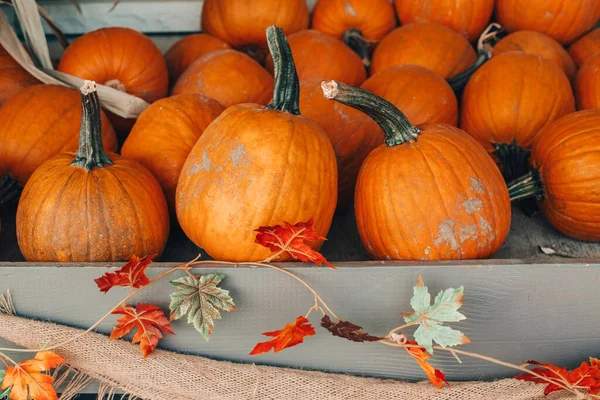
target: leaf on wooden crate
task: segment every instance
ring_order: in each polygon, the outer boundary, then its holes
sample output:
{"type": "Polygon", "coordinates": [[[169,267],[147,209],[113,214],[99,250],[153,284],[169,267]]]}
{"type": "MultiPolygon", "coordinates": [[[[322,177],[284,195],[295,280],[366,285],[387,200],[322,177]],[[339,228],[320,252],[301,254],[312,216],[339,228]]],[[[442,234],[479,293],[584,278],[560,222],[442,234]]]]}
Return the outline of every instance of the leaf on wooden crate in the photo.
{"type": "Polygon", "coordinates": [[[171,314],[170,317],[171,321],[179,319],[187,314],[188,316],[188,323],[192,323],[196,330],[208,341],[214,326],[214,319],[221,319],[221,315],[219,310],[230,312],[236,312],[236,307],[228,291],[217,286],[224,279],[224,275],[212,274],[197,277],[185,276],[169,282],[179,290],[170,295],[171,300],[170,305],[171,314]]]}
{"type": "Polygon", "coordinates": [[[273,337],[275,338],[266,342],[258,343],[251,352],[250,355],[256,355],[268,352],[273,349],[275,353],[304,342],[304,337],[316,335],[313,327],[303,315],[296,318],[295,322],[287,324],[283,329],[271,332],[266,332],[262,334],[266,336],[273,337]]]}
{"type": "Polygon", "coordinates": [[[591,395],[596,395],[600,393],[600,360],[590,357],[590,363],[584,362],[577,368],[569,372],[566,368],[555,366],[552,364],[543,364],[536,361],[527,361],[527,364],[538,366],[541,368],[534,368],[532,371],[549,379],[556,383],[550,383],[547,381],[527,373],[516,376],[515,379],[547,385],[544,391],[545,395],[558,391],[565,390],[565,387],[580,391],[582,390],[591,395]]]}
{"type": "Polygon", "coordinates": [[[139,343],[144,359],[153,352],[159,341],[163,336],[162,332],[169,334],[174,334],[169,321],[161,310],[156,306],[149,304],[137,304],[135,308],[127,305],[118,308],[111,313],[124,316],[119,318],[110,336],[110,339],[117,339],[124,336],[136,328],[138,328],[132,340],[134,344],[139,343]]]}
{"type": "Polygon", "coordinates": [[[466,319],[466,316],[457,311],[463,304],[463,286],[456,289],[451,288],[439,292],[434,301],[433,306],[431,303],[431,297],[425,285],[421,276],[419,276],[413,294],[411,301],[411,305],[415,312],[403,313],[402,314],[406,323],[417,323],[419,326],[413,335],[417,342],[431,353],[433,352],[433,347],[432,342],[434,341],[443,347],[469,343],[471,342],[463,333],[450,327],[443,325],[444,322],[457,322],[466,319]]]}
{"type": "Polygon", "coordinates": [[[321,321],[321,326],[328,330],[332,335],[344,338],[354,342],[376,342],[384,338],[373,336],[363,331],[361,327],[348,321],[343,321],[333,322],[328,315],[324,315],[321,321]]]}
{"type": "Polygon", "coordinates": [[[268,248],[274,253],[286,252],[295,259],[304,262],[311,262],[319,265],[324,264],[334,269],[336,268],[328,262],[322,254],[312,249],[307,243],[322,240],[326,240],[326,238],[318,234],[313,228],[313,218],[305,222],[300,222],[293,225],[284,221],[285,226],[278,225],[272,226],[261,226],[254,232],[258,232],[255,239],[256,243],[268,248]]]}
{"type": "Polygon", "coordinates": [[[4,377],[0,389],[3,393],[10,388],[10,393],[8,397],[13,400],[26,400],[30,399],[41,400],[58,400],[55,388],[52,385],[54,378],[46,373],[52,369],[65,362],[65,359],[50,351],[41,351],[36,354],[34,358],[18,363],[17,365],[8,367],[4,373],[4,377]]]}
{"type": "Polygon", "coordinates": [[[145,270],[152,262],[156,255],[151,255],[140,258],[133,256],[131,260],[120,269],[114,272],[108,272],[99,278],[94,280],[101,292],[107,293],[112,288],[116,286],[120,286],[138,288],[142,287],[150,283],[150,279],[145,274],[145,270]]]}
{"type": "MultiPolygon", "coordinates": [[[[435,368],[426,360],[432,356],[426,352],[426,350],[422,347],[404,347],[409,354],[415,359],[426,374],[431,383],[437,387],[441,389],[444,383],[450,387],[449,383],[445,379],[445,375],[439,370],[435,368]]],[[[403,344],[414,345],[418,345],[417,341],[407,341],[403,344]]]]}
{"type": "MultiPolygon", "coordinates": [[[[0,390],[0,400],[4,400],[9,398],[10,392],[12,388],[12,386],[10,386],[3,390],[0,390]]],[[[5,375],[5,371],[4,370],[0,370],[0,385],[1,387],[4,380],[5,375]]]]}

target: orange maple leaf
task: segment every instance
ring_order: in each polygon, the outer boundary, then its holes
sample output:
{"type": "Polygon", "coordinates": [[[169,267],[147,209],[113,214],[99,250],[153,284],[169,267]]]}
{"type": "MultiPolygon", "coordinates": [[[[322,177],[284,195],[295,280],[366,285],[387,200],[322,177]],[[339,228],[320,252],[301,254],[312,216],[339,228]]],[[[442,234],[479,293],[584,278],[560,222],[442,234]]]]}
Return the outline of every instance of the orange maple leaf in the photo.
{"type": "MultiPolygon", "coordinates": [[[[418,362],[420,366],[426,374],[431,383],[437,387],[442,389],[444,382],[449,388],[449,383],[445,380],[445,376],[440,370],[436,369],[430,364],[426,361],[432,356],[422,347],[404,347],[409,354],[418,362]]],[[[417,341],[406,341],[405,344],[412,345],[418,345],[417,341]]]]}
{"type": "Polygon", "coordinates": [[[302,343],[305,337],[315,335],[315,331],[312,325],[310,325],[308,319],[303,316],[296,317],[295,323],[289,323],[281,330],[263,333],[263,335],[276,338],[269,341],[258,343],[251,352],[250,355],[255,355],[268,352],[272,349],[277,352],[296,345],[302,343]]]}
{"type": "Polygon", "coordinates": [[[542,368],[534,368],[532,371],[549,379],[555,383],[550,383],[540,378],[526,373],[515,377],[515,379],[547,385],[544,391],[545,395],[568,388],[580,391],[582,390],[592,395],[600,394],[600,360],[590,357],[590,363],[584,362],[577,368],[569,372],[566,368],[556,366],[552,364],[543,364],[536,361],[527,361],[527,364],[535,365],[542,368]]]}
{"type": "Polygon", "coordinates": [[[129,333],[134,328],[138,328],[132,340],[134,344],[139,343],[144,359],[153,352],[159,341],[163,336],[162,332],[169,334],[174,334],[169,321],[161,310],[156,306],[149,304],[137,304],[135,308],[127,305],[118,308],[111,313],[125,315],[118,319],[116,324],[110,336],[110,339],[118,339],[129,333]]]}
{"type": "Polygon", "coordinates": [[[280,225],[270,226],[261,226],[254,232],[258,232],[255,239],[256,243],[268,248],[273,252],[286,252],[296,259],[303,262],[312,262],[318,265],[323,263],[332,268],[336,269],[332,264],[328,262],[322,254],[312,249],[306,242],[314,242],[320,240],[326,240],[326,238],[318,234],[313,228],[313,217],[307,221],[297,223],[294,225],[284,221],[285,227],[280,225]]]}
{"type": "Polygon", "coordinates": [[[13,400],[26,400],[30,399],[41,400],[57,400],[58,398],[55,390],[52,384],[55,378],[42,372],[56,368],[60,364],[64,363],[65,359],[50,351],[41,351],[36,354],[35,358],[18,363],[15,367],[7,367],[0,391],[12,387],[9,398],[13,400]]]}
{"type": "Polygon", "coordinates": [[[101,291],[106,293],[115,286],[120,286],[138,288],[142,287],[151,282],[145,274],[145,270],[152,262],[156,255],[151,255],[140,258],[133,256],[129,262],[120,269],[114,272],[109,272],[94,280],[101,291]]]}

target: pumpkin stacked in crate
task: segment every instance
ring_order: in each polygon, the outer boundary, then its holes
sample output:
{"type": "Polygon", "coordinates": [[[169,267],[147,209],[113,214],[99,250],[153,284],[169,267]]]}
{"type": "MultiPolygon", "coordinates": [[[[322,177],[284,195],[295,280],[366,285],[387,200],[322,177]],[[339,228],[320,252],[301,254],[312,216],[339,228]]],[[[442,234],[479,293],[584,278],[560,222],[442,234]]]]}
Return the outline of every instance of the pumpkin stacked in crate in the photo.
{"type": "Polygon", "coordinates": [[[585,62],[585,61],[596,53],[600,51],[600,27],[591,31],[574,42],[569,46],[568,51],[573,60],[578,67],[581,67],[585,62]]]}
{"type": "Polygon", "coordinates": [[[79,147],[76,153],[68,152],[60,154],[42,164],[33,174],[25,186],[18,205],[16,223],[18,244],[25,259],[29,261],[89,262],[94,261],[125,261],[136,255],[163,253],[169,231],[169,219],[167,205],[159,184],[150,172],[138,163],[103,150],[100,106],[95,83],[86,80],[81,89],[82,114],[79,136],[79,147]]]}
{"type": "MultiPolygon", "coordinates": [[[[25,184],[36,169],[47,160],[62,152],[76,150],[78,146],[78,130],[81,123],[81,102],[79,94],[75,90],[60,86],[52,85],[35,85],[24,89],[8,100],[0,109],[0,175],[7,174],[14,179],[21,185],[25,184]]],[[[103,142],[106,149],[110,151],[116,151],[117,141],[115,133],[103,112],[101,112],[103,142]]]]}
{"type": "Polygon", "coordinates": [[[600,241],[600,108],[572,113],[547,125],[539,134],[531,153],[531,171],[509,185],[510,199],[517,200],[529,197],[535,197],[544,215],[557,230],[571,237],[586,241],[600,241]]]}
{"type": "Polygon", "coordinates": [[[495,253],[503,243],[509,232],[511,211],[508,193],[500,171],[481,145],[463,131],[447,124],[426,124],[416,127],[409,122],[401,111],[385,100],[367,91],[332,81],[322,84],[327,97],[361,110],[378,122],[385,134],[385,143],[372,151],[362,164],[357,181],[355,200],[356,219],[361,238],[368,252],[376,259],[399,259],[418,260],[486,258],[495,253]]]}
{"type": "Polygon", "coordinates": [[[0,106],[10,98],[21,90],[25,88],[39,83],[37,79],[32,76],[15,61],[0,44],[0,106]]]}
{"type": "Polygon", "coordinates": [[[229,44],[222,40],[207,34],[201,33],[186,36],[173,44],[165,54],[165,59],[169,76],[169,83],[174,84],[184,71],[197,59],[204,55],[214,51],[227,49],[231,48],[229,44]]]}
{"type": "MultiPolygon", "coordinates": [[[[254,230],[261,226],[271,226],[285,221],[292,224],[314,218],[314,228],[319,235],[326,236],[334,214],[337,196],[337,170],[335,154],[328,138],[316,123],[300,115],[298,106],[299,84],[291,52],[282,30],[276,27],[271,27],[266,31],[275,67],[275,86],[272,103],[265,107],[254,104],[246,104],[229,107],[204,132],[192,150],[183,168],[178,182],[176,200],[177,216],[181,226],[189,238],[216,260],[253,261],[265,259],[271,255],[270,250],[256,243],[254,230]]],[[[312,246],[321,246],[320,241],[312,246]]],[[[286,254],[280,260],[288,259],[286,254]]]]}

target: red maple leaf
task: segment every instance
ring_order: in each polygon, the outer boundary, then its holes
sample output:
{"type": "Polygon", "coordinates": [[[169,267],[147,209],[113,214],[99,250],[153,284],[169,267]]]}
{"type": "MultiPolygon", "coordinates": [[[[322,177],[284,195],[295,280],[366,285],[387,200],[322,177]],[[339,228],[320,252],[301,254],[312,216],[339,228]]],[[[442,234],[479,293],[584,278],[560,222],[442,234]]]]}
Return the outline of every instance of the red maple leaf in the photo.
{"type": "Polygon", "coordinates": [[[111,313],[125,315],[118,319],[116,324],[110,336],[110,339],[118,339],[129,333],[134,328],[138,328],[132,340],[132,343],[140,343],[140,347],[145,358],[155,350],[159,340],[163,337],[162,332],[169,334],[174,334],[169,321],[161,310],[156,306],[149,304],[137,304],[135,308],[127,305],[118,308],[111,313]]]}
{"type": "Polygon", "coordinates": [[[255,355],[268,352],[272,349],[277,352],[296,345],[302,343],[305,336],[313,336],[315,333],[313,326],[308,323],[308,319],[303,316],[296,317],[295,323],[289,323],[281,330],[263,333],[263,335],[276,338],[269,341],[258,343],[251,352],[250,355],[255,355]]]}
{"type": "MultiPolygon", "coordinates": [[[[432,356],[422,347],[404,347],[409,354],[417,361],[426,374],[431,383],[437,387],[442,389],[444,382],[449,388],[449,383],[445,380],[445,376],[440,370],[436,369],[430,364],[426,361],[432,356]]],[[[418,345],[417,341],[407,341],[403,344],[412,345],[418,345]]]]}
{"type": "Polygon", "coordinates": [[[256,236],[255,242],[263,246],[269,248],[273,253],[286,252],[296,259],[303,262],[312,262],[320,266],[323,263],[332,268],[336,269],[332,264],[328,262],[322,254],[312,249],[307,243],[322,240],[326,240],[326,238],[318,234],[313,228],[313,217],[307,221],[297,223],[294,225],[284,221],[285,227],[280,225],[270,226],[261,226],[254,232],[258,232],[256,236]]]}
{"type": "Polygon", "coordinates": [[[526,373],[515,377],[515,379],[547,385],[543,393],[547,395],[553,392],[568,389],[573,389],[579,391],[583,390],[589,394],[594,395],[600,393],[600,360],[590,357],[590,363],[584,362],[577,368],[569,372],[566,368],[556,366],[552,364],[543,364],[536,361],[527,361],[527,364],[535,365],[542,368],[534,368],[532,371],[551,380],[553,383],[526,373]]]}
{"type": "Polygon", "coordinates": [[[131,260],[120,269],[114,272],[109,272],[94,280],[101,291],[106,293],[115,286],[121,286],[137,288],[143,287],[150,282],[149,278],[145,275],[145,270],[152,262],[156,255],[152,255],[140,258],[133,256],[131,260]]]}
{"type": "Polygon", "coordinates": [[[30,399],[41,400],[57,400],[58,398],[55,390],[51,383],[55,382],[53,377],[43,372],[53,369],[66,361],[63,358],[50,351],[41,351],[36,354],[34,359],[23,361],[12,367],[7,367],[0,391],[12,387],[9,398],[13,400],[26,400],[30,399]]]}

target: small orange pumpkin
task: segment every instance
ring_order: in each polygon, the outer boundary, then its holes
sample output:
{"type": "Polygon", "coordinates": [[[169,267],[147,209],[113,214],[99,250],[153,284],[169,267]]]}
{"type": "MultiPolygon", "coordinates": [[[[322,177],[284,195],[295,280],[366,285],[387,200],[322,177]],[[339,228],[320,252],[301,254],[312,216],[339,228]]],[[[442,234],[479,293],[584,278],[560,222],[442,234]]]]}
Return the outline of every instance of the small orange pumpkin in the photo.
{"type": "Polygon", "coordinates": [[[397,25],[393,7],[389,0],[318,0],[312,11],[311,24],[312,29],[328,34],[342,40],[360,56],[367,68],[370,64],[369,43],[374,44],[382,39],[397,25]]]}
{"type": "Polygon", "coordinates": [[[460,129],[444,124],[425,124],[415,127],[406,118],[402,112],[385,100],[369,92],[331,81],[323,84],[323,91],[327,97],[361,110],[376,120],[385,133],[385,143],[371,152],[361,166],[356,187],[355,208],[358,230],[368,252],[376,259],[430,260],[487,258],[498,250],[508,235],[511,218],[511,208],[506,186],[497,167],[481,145],[460,129]]]}
{"type": "Polygon", "coordinates": [[[508,35],[500,40],[493,48],[493,55],[497,55],[505,52],[514,51],[522,51],[528,53],[536,54],[554,61],[565,73],[570,80],[576,75],[577,67],[568,52],[557,42],[553,39],[545,34],[533,31],[518,31],[508,35]]]}
{"type": "Polygon", "coordinates": [[[586,60],[595,54],[600,51],[600,27],[591,31],[578,39],[569,46],[568,52],[579,69],[584,64],[586,60]]]}
{"type": "Polygon", "coordinates": [[[460,127],[476,139],[492,154],[499,160],[508,181],[522,175],[528,168],[527,160],[533,143],[543,127],[558,118],[574,111],[574,99],[569,80],[557,64],[548,59],[538,55],[520,52],[507,52],[494,57],[477,71],[468,82],[462,96],[460,127]]]}
{"type": "Polygon", "coordinates": [[[544,215],[557,230],[573,238],[586,241],[600,241],[600,177],[600,108],[572,113],[549,124],[540,132],[531,152],[532,171],[509,185],[509,192],[512,200],[518,200],[529,197],[535,197],[544,215]]]}
{"type": "Polygon", "coordinates": [[[383,143],[384,138],[383,133],[377,124],[364,113],[339,103],[327,100],[323,95],[321,87],[321,80],[300,81],[300,107],[302,115],[316,122],[322,128],[329,138],[333,146],[338,162],[338,208],[342,208],[352,203],[354,196],[354,191],[359,168],[365,157],[376,147],[383,143]]]}
{"type": "Polygon", "coordinates": [[[4,49],[0,44],[0,106],[11,97],[24,88],[40,83],[37,79],[32,76],[13,59],[4,49]]]}
{"type": "Polygon", "coordinates": [[[496,0],[496,17],[499,23],[509,32],[524,30],[531,30],[544,33],[551,37],[563,45],[568,44],[582,35],[593,27],[600,17],[600,0],[496,0]]]}
{"type": "Polygon", "coordinates": [[[489,22],[494,8],[494,0],[394,0],[397,14],[400,21],[403,25],[415,22],[422,22],[426,21],[439,23],[448,27],[464,35],[472,42],[477,40],[489,22]]]}
{"type": "Polygon", "coordinates": [[[191,150],[208,125],[223,112],[224,107],[215,100],[196,94],[184,94],[165,98],[157,101],[143,112],[137,120],[130,134],[124,143],[121,152],[124,157],[136,160],[150,171],[157,179],[165,193],[170,208],[173,212],[175,208],[175,191],[181,170],[191,150]]]}
{"type": "MultiPolygon", "coordinates": [[[[28,180],[33,172],[45,161],[61,152],[77,150],[77,134],[81,121],[81,101],[77,91],[61,86],[40,84],[25,88],[9,99],[0,109],[0,175],[7,174],[16,180],[20,185],[24,185],[28,180]]],[[[117,144],[116,135],[104,113],[101,113],[102,123],[103,141],[105,148],[116,152],[117,144]]]]}
{"type": "MultiPolygon", "coordinates": [[[[322,129],[313,121],[300,115],[298,106],[299,84],[290,49],[280,28],[268,27],[267,34],[270,49],[275,60],[275,87],[272,103],[265,107],[254,104],[246,104],[229,107],[204,132],[190,153],[179,178],[176,200],[177,216],[181,226],[190,239],[217,260],[244,261],[264,260],[273,253],[256,243],[254,230],[261,226],[271,226],[285,221],[293,224],[314,217],[314,228],[319,235],[326,236],[334,214],[337,196],[337,165],[332,145],[322,129]]],[[[322,242],[312,243],[312,248],[318,248],[322,242]]],[[[285,260],[290,258],[286,253],[278,259],[285,260]]]]}
{"type": "MultiPolygon", "coordinates": [[[[315,30],[304,30],[288,36],[288,42],[291,47],[298,75],[300,80],[314,80],[335,79],[353,85],[360,85],[366,78],[366,70],[359,56],[341,41],[331,36],[315,30]]],[[[273,71],[273,58],[268,56],[266,64],[269,71],[273,71]]]]}
{"type": "Polygon", "coordinates": [[[410,64],[420,65],[428,68],[446,78],[456,75],[470,67],[476,60],[476,53],[466,38],[462,35],[441,24],[427,22],[408,24],[394,30],[381,41],[373,54],[370,71],[371,75],[395,65],[410,64]]]}
{"type": "Polygon", "coordinates": [[[207,34],[200,33],[186,36],[173,44],[165,54],[165,59],[169,75],[169,80],[173,85],[180,76],[192,63],[203,55],[218,50],[229,49],[230,45],[222,40],[207,34]]]}
{"type": "Polygon", "coordinates": [[[362,84],[361,88],[380,96],[391,103],[403,112],[410,121],[417,125],[425,123],[445,123],[456,126],[458,122],[458,103],[455,95],[450,85],[438,74],[422,66],[406,64],[388,68],[372,76],[362,84]]]}
{"type": "Polygon", "coordinates": [[[580,69],[577,74],[574,83],[574,90],[577,103],[577,108],[580,110],[600,108],[600,53],[596,53],[596,54],[587,59],[587,60],[580,69]]]}
{"type": "Polygon", "coordinates": [[[188,68],[181,76],[172,90],[173,95],[196,93],[212,98],[227,107],[235,104],[250,103],[267,104],[272,95],[273,87],[273,77],[253,59],[244,53],[233,50],[221,50],[206,54],[195,61],[188,68]]]}
{"type": "Polygon", "coordinates": [[[17,208],[16,225],[18,243],[24,257],[29,261],[87,262],[96,261],[125,261],[136,255],[161,254],[165,246],[169,230],[169,222],[167,205],[159,185],[151,173],[135,161],[125,159],[115,154],[105,154],[102,143],[100,107],[94,82],[86,81],[81,89],[82,115],[78,152],[62,153],[42,164],[34,173],[25,186],[17,208]]]}

